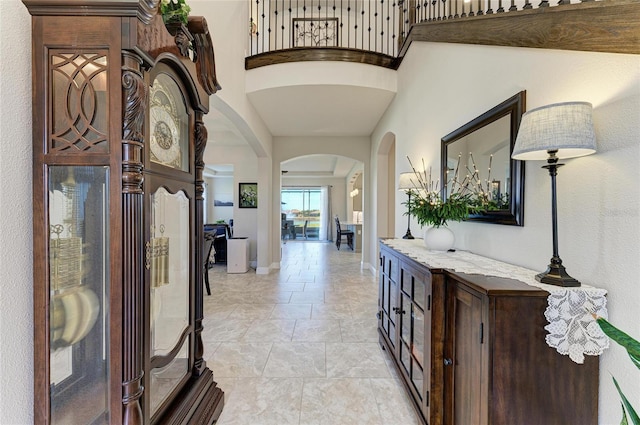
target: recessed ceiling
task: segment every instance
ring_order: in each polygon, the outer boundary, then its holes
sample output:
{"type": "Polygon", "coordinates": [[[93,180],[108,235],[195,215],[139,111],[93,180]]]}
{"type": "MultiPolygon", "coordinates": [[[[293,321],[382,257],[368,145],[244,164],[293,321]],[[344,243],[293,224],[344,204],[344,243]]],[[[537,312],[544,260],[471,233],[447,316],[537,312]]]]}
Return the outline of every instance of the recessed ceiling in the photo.
{"type": "Polygon", "coordinates": [[[274,136],[368,136],[372,133],[380,118],[396,93],[384,89],[346,85],[297,85],[270,88],[248,93],[247,96],[274,136]]]}
{"type": "Polygon", "coordinates": [[[292,178],[316,178],[320,177],[341,178],[347,177],[351,171],[361,165],[362,163],[356,160],[336,155],[331,155],[319,154],[296,158],[286,161],[281,164],[281,168],[283,179],[292,178]]]}

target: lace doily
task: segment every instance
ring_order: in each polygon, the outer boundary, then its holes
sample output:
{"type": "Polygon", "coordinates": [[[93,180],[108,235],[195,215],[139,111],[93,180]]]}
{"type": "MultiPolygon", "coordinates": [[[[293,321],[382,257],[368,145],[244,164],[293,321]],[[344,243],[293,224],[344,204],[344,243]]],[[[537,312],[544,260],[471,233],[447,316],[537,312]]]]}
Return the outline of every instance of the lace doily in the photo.
{"type": "Polygon", "coordinates": [[[567,288],[544,284],[535,280],[536,272],[526,268],[509,264],[463,251],[449,252],[430,251],[425,248],[422,239],[409,240],[397,239],[384,240],[386,245],[432,268],[440,268],[452,270],[460,273],[477,274],[515,279],[529,285],[534,286],[549,292],[547,309],[544,314],[548,322],[546,340],[547,344],[561,354],[569,356],[574,362],[583,364],[585,355],[599,356],[609,345],[609,339],[602,331],[591,313],[604,318],[608,317],[606,302],[606,290],[585,285],[575,288],[567,288]]]}

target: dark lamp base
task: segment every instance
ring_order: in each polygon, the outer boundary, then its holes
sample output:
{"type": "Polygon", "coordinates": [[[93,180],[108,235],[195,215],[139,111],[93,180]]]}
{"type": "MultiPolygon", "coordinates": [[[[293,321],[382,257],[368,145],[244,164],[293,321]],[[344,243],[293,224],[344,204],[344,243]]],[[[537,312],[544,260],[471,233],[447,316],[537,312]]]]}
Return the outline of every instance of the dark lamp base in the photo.
{"type": "Polygon", "coordinates": [[[414,237],[411,233],[410,229],[408,229],[406,233],[403,237],[403,239],[415,239],[414,237]]]}
{"type": "Polygon", "coordinates": [[[577,287],[581,286],[581,283],[567,274],[565,267],[562,265],[562,261],[558,258],[552,258],[551,262],[545,272],[536,275],[536,280],[542,283],[564,287],[577,287]]]}

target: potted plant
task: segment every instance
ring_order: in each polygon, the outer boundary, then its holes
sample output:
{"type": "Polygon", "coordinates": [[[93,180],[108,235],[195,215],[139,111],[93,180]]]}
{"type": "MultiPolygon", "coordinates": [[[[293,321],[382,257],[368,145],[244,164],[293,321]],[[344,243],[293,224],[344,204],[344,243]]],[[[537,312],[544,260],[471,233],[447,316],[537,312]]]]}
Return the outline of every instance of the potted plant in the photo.
{"type": "Polygon", "coordinates": [[[165,25],[169,23],[174,23],[178,22],[186,25],[188,22],[188,16],[191,10],[190,6],[186,4],[185,0],[162,0],[160,6],[160,11],[164,21],[165,25]]]}
{"type": "Polygon", "coordinates": [[[412,181],[414,188],[410,190],[411,194],[409,200],[403,203],[409,208],[407,214],[414,216],[420,226],[431,226],[425,233],[425,245],[431,250],[446,251],[453,247],[455,240],[453,233],[446,226],[449,221],[463,221],[471,215],[496,208],[488,191],[484,190],[480,183],[477,170],[468,174],[462,180],[458,178],[459,166],[449,182],[444,186],[450,188],[450,192],[445,196],[444,191],[439,186],[439,180],[434,183],[431,177],[431,169],[427,172],[423,164],[423,171],[418,172],[408,158],[415,177],[412,181]]]}

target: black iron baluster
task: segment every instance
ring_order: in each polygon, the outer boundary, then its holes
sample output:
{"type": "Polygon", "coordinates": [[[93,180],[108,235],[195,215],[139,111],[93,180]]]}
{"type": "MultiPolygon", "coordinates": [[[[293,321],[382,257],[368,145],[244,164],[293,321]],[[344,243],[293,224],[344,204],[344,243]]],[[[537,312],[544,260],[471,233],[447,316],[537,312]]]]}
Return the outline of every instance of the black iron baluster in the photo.
{"type": "MultiPolygon", "coordinates": [[[[282,37],[281,35],[282,41],[282,49],[285,49],[285,38],[286,24],[287,22],[291,22],[291,11],[290,4],[289,5],[288,13],[285,13],[286,9],[285,4],[286,0],[283,0],[282,3],[283,16],[282,25],[282,37]]],[[[292,1],[290,0],[289,0],[289,4],[292,1]]]]}
{"type": "Polygon", "coordinates": [[[357,48],[357,44],[358,32],[357,33],[358,27],[358,19],[357,21],[358,15],[358,1],[356,0],[354,10],[354,23],[355,21],[354,30],[354,48],[358,49],[357,48]]]}
{"type": "Polygon", "coordinates": [[[465,3],[463,0],[462,4],[461,9],[462,7],[462,12],[460,16],[462,17],[466,17],[465,7],[465,3]]]}
{"type": "Polygon", "coordinates": [[[473,3],[471,0],[469,3],[469,12],[468,16],[471,17],[475,16],[473,9],[473,3]]]}
{"type": "Polygon", "coordinates": [[[454,19],[459,18],[458,9],[458,1],[456,1],[454,0],[455,6],[455,8],[454,12],[455,12],[453,17],[454,19]]]}
{"type": "Polygon", "coordinates": [[[517,11],[517,6],[515,4],[515,0],[511,0],[511,5],[509,9],[510,12],[517,11]]]}
{"type": "Polygon", "coordinates": [[[289,8],[288,10],[289,14],[289,18],[287,19],[287,23],[291,24],[291,29],[288,31],[290,35],[289,36],[289,48],[293,47],[293,9],[291,9],[291,0],[289,0],[289,8]]]}
{"type": "Polygon", "coordinates": [[[478,3],[477,16],[485,15],[484,14],[482,3],[483,0],[478,0],[478,3]]]}
{"type": "MultiPolygon", "coordinates": [[[[373,16],[374,17],[373,24],[374,28],[373,29],[374,38],[373,36],[373,47],[374,51],[378,52],[378,3],[379,2],[375,1],[375,12],[373,16]]],[[[380,35],[380,41],[382,44],[382,35],[380,35]]],[[[384,1],[385,0],[381,0],[380,2],[381,6],[384,1]]],[[[382,50],[382,47],[379,49],[382,50]]]]}
{"type": "Polygon", "coordinates": [[[539,8],[548,7],[549,7],[549,3],[548,0],[542,0],[540,4],[538,6],[539,8]]]}
{"type": "Polygon", "coordinates": [[[397,5],[395,1],[394,1],[392,9],[393,16],[392,23],[393,27],[392,42],[392,46],[395,57],[396,51],[397,46],[396,23],[397,22],[396,17],[396,9],[397,5]]]}
{"type": "Polygon", "coordinates": [[[524,7],[523,5],[523,10],[532,9],[533,7],[530,1],[528,0],[526,0],[525,3],[524,7]]]}
{"type": "Polygon", "coordinates": [[[486,14],[493,14],[492,3],[493,0],[488,0],[488,8],[486,12],[486,14]]]}
{"type": "Polygon", "coordinates": [[[278,31],[277,32],[278,26],[278,11],[277,0],[275,2],[274,17],[275,21],[274,30],[274,49],[277,50],[278,48],[278,39],[277,35],[278,31]]]}
{"type": "Polygon", "coordinates": [[[348,3],[347,8],[347,36],[348,38],[346,47],[350,47],[350,38],[351,33],[350,31],[351,27],[350,25],[351,9],[351,0],[348,0],[347,3],[348,3]]]}
{"type": "Polygon", "coordinates": [[[503,13],[505,11],[503,6],[502,3],[503,0],[498,0],[498,6],[499,6],[497,10],[497,13],[503,13]]]}
{"type": "MultiPolygon", "coordinates": [[[[449,19],[453,19],[452,8],[452,2],[454,1],[449,1],[448,4],[449,13],[447,17],[449,19]]],[[[447,0],[443,0],[444,5],[446,11],[447,1],[447,0]]]]}
{"type": "MultiPolygon", "coordinates": [[[[265,24],[264,3],[262,3],[262,13],[261,15],[262,19],[262,23],[261,27],[264,31],[265,26],[263,25],[265,24]]],[[[260,53],[264,52],[264,35],[262,35],[261,39],[260,37],[261,43],[261,49],[260,53]]],[[[258,3],[257,10],[258,10],[260,6],[260,0],[256,0],[257,5],[258,3]]]]}

